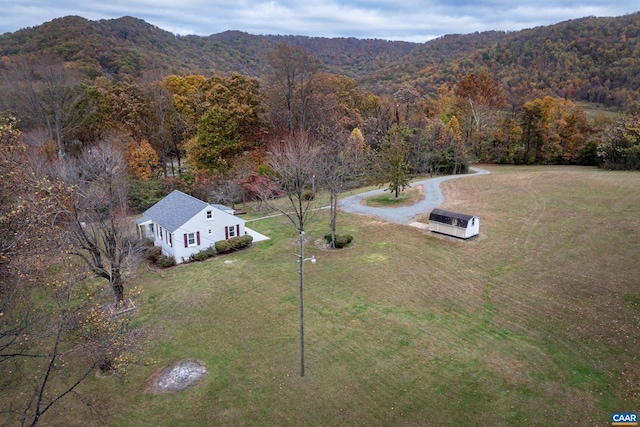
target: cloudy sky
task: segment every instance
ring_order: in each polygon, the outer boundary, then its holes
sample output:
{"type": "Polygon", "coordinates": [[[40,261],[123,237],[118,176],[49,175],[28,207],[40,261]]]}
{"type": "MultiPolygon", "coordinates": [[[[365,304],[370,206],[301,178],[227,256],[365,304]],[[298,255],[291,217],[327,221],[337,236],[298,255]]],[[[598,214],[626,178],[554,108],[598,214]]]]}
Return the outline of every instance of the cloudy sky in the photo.
{"type": "Polygon", "coordinates": [[[587,16],[619,16],[640,11],[640,4],[635,0],[551,0],[547,1],[505,0],[238,0],[0,0],[0,34],[38,25],[59,17],[77,15],[92,20],[116,18],[123,16],[134,16],[175,34],[211,35],[228,30],[238,30],[254,34],[274,34],[341,37],[371,38],[423,42],[445,34],[464,34],[492,30],[515,31],[587,16]]]}

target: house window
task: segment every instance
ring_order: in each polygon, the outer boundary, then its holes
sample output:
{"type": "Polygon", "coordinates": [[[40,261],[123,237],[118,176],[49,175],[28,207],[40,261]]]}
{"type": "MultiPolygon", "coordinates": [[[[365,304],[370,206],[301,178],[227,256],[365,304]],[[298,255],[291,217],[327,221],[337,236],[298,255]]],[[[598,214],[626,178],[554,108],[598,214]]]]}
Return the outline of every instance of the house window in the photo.
{"type": "Polygon", "coordinates": [[[208,234],[210,235],[214,234],[212,232],[212,229],[208,229],[208,234]]]}
{"type": "Polygon", "coordinates": [[[160,225],[159,230],[159,236],[161,240],[163,237],[162,228],[160,225]]]}
{"type": "Polygon", "coordinates": [[[207,210],[206,212],[206,216],[207,220],[209,220],[213,219],[213,211],[211,210],[207,210]]]}
{"type": "Polygon", "coordinates": [[[200,232],[198,231],[194,233],[184,233],[184,247],[197,246],[199,246],[201,241],[200,236],[200,232]]]}
{"type": "Polygon", "coordinates": [[[229,226],[228,228],[227,226],[228,232],[228,237],[230,238],[235,236],[236,234],[235,226],[229,226]]]}
{"type": "Polygon", "coordinates": [[[172,239],[172,234],[168,234],[169,238],[169,246],[171,247],[173,246],[172,239]]]}

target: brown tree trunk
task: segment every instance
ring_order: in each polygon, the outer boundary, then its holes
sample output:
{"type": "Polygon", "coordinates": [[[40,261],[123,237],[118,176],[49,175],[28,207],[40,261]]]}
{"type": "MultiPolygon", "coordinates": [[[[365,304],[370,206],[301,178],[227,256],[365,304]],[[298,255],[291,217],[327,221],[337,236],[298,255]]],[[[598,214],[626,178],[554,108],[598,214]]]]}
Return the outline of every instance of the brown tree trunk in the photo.
{"type": "Polygon", "coordinates": [[[124,299],[124,288],[121,273],[119,267],[112,267],[111,272],[111,285],[116,305],[118,305],[122,303],[124,299]]]}
{"type": "Polygon", "coordinates": [[[331,208],[330,217],[331,238],[330,247],[335,248],[336,233],[337,223],[337,207],[338,197],[331,191],[331,196],[330,204],[331,208]]]}

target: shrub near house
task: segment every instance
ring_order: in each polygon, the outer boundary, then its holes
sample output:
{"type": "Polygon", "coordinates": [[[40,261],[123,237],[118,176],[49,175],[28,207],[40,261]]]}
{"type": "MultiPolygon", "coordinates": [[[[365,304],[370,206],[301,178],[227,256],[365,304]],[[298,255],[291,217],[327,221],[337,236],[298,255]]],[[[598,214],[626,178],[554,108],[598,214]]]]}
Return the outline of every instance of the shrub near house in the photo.
{"type": "Polygon", "coordinates": [[[222,240],[215,243],[215,248],[218,253],[223,253],[241,249],[246,247],[250,245],[253,241],[253,237],[249,235],[245,235],[243,236],[238,236],[230,238],[226,240],[222,240]]]}

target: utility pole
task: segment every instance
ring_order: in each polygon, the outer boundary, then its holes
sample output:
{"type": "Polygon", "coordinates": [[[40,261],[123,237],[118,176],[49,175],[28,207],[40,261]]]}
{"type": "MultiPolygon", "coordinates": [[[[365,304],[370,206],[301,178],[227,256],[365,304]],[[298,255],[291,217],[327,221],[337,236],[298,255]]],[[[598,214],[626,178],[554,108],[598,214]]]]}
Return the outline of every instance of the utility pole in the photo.
{"type": "Polygon", "coordinates": [[[300,315],[300,361],[301,365],[300,370],[302,378],[305,374],[305,368],[304,355],[305,351],[304,340],[304,262],[310,260],[314,265],[316,262],[315,256],[304,259],[304,238],[305,232],[300,230],[300,235],[299,260],[298,258],[299,266],[299,293],[300,315]]]}

